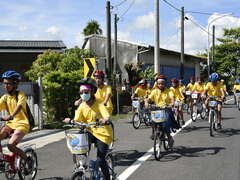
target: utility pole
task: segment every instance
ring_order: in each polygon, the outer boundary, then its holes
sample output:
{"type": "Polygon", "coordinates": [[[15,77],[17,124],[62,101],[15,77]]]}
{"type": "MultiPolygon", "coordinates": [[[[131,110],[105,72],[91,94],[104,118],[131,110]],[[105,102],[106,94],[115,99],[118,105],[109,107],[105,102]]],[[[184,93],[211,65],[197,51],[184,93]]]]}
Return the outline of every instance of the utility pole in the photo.
{"type": "MultiPolygon", "coordinates": [[[[117,88],[117,83],[118,85],[117,79],[118,81],[117,77],[118,79],[117,74],[117,25],[119,18],[118,20],[117,14],[115,14],[114,21],[114,66],[113,70],[115,77],[114,83],[114,87],[117,88]]],[[[117,99],[116,97],[117,103],[117,113],[118,115],[120,111],[119,102],[119,93],[117,89],[117,99]]]]}
{"type": "Polygon", "coordinates": [[[154,2],[155,8],[155,41],[154,56],[154,73],[158,73],[160,70],[160,57],[159,59],[160,54],[159,43],[160,45],[159,30],[159,0],[155,0],[154,2]]]}
{"type": "Polygon", "coordinates": [[[184,7],[182,7],[181,10],[181,55],[180,70],[180,79],[184,79],[184,15],[185,17],[184,12],[184,7]]]}
{"type": "Polygon", "coordinates": [[[212,40],[212,59],[210,65],[211,63],[210,69],[211,74],[213,70],[213,69],[212,65],[214,61],[215,47],[215,25],[213,25],[212,28],[212,37],[213,35],[212,40]]]}
{"type": "Polygon", "coordinates": [[[110,1],[107,1],[106,8],[106,27],[107,31],[106,38],[107,36],[106,43],[106,71],[108,82],[110,85],[111,83],[112,68],[111,55],[111,18],[110,5],[110,1]]]}

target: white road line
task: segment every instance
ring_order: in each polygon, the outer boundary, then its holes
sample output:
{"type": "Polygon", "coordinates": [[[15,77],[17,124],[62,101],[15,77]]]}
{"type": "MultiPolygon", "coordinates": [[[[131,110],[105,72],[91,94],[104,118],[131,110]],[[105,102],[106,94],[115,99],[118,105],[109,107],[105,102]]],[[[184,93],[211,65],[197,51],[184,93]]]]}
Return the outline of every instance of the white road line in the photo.
{"type": "MultiPolygon", "coordinates": [[[[36,149],[41,148],[51,143],[53,143],[61,140],[65,138],[65,134],[64,131],[60,131],[62,132],[55,133],[51,135],[49,135],[42,137],[30,140],[19,144],[20,147],[27,144],[34,144],[36,145],[36,149]]],[[[9,152],[7,147],[5,147],[4,149],[3,147],[3,152],[6,153],[8,153],[9,152]]]]}
{"type": "MultiPolygon", "coordinates": [[[[153,155],[153,146],[152,148],[147,151],[149,152],[147,152],[142,156],[136,160],[133,164],[121,173],[117,178],[117,180],[125,180],[135,171],[148,159],[153,155]]],[[[178,130],[174,133],[171,133],[172,137],[173,136],[177,135],[180,131],[189,125],[192,121],[191,119],[187,121],[183,127],[182,125],[182,128],[178,130]]]]}

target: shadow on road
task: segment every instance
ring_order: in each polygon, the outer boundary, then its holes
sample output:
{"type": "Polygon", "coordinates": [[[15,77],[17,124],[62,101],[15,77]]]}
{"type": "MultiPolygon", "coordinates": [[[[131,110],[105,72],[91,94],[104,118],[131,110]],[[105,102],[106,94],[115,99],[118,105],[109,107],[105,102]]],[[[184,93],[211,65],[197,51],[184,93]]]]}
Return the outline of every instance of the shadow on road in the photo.
{"type": "Polygon", "coordinates": [[[147,152],[140,152],[136,150],[124,150],[122,151],[117,151],[113,152],[114,160],[114,165],[117,166],[129,166],[134,162],[140,157],[147,152]]]}
{"type": "Polygon", "coordinates": [[[229,137],[236,135],[240,135],[240,129],[229,128],[227,129],[218,130],[217,133],[214,134],[214,137],[220,138],[229,137]]]}
{"type": "Polygon", "coordinates": [[[209,132],[209,127],[205,126],[196,126],[192,125],[194,126],[188,126],[184,128],[181,132],[181,134],[188,133],[192,131],[198,130],[202,130],[207,131],[208,130],[209,132]]]}
{"type": "MultiPolygon", "coordinates": [[[[213,155],[215,155],[220,152],[220,151],[226,149],[223,147],[190,147],[178,146],[174,148],[172,152],[163,152],[163,157],[159,160],[162,162],[167,162],[176,160],[182,157],[203,157],[213,155]]],[[[150,160],[154,161],[155,160],[154,157],[150,160]]]]}

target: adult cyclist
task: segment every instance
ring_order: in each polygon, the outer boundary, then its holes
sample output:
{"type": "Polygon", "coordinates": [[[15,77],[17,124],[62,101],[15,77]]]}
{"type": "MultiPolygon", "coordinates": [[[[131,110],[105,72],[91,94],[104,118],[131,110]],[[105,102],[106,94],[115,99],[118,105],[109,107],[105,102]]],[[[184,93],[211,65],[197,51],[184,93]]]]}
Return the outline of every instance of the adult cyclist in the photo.
{"type": "MultiPolygon", "coordinates": [[[[217,108],[217,116],[218,122],[217,126],[220,130],[222,127],[222,120],[221,115],[222,107],[222,103],[224,96],[224,91],[220,82],[219,81],[219,75],[216,73],[212,73],[209,78],[209,81],[205,87],[204,94],[205,95],[209,96],[208,97],[212,96],[216,96],[218,98],[216,99],[218,103],[217,108]]],[[[206,103],[207,108],[208,106],[209,98],[207,98],[205,103],[206,103]]]]}
{"type": "MultiPolygon", "coordinates": [[[[73,122],[72,121],[88,123],[96,122],[98,121],[103,124],[110,120],[110,114],[106,107],[102,102],[102,101],[96,98],[95,94],[97,90],[97,86],[95,80],[92,79],[88,77],[89,78],[85,78],[80,81],[80,95],[83,102],[80,105],[75,113],[74,121],[69,118],[65,118],[63,122],[72,124],[73,122]]],[[[89,139],[91,143],[95,143],[97,148],[97,160],[100,166],[104,176],[104,179],[109,180],[110,180],[110,176],[107,163],[105,158],[108,151],[109,147],[113,140],[113,135],[112,137],[113,131],[111,125],[104,125],[103,127],[97,128],[88,128],[89,134],[89,139]]]]}
{"type": "MultiPolygon", "coordinates": [[[[174,120],[174,116],[171,107],[173,105],[174,101],[174,99],[172,91],[167,88],[166,87],[166,77],[163,75],[159,75],[157,79],[156,77],[156,81],[157,87],[151,91],[151,93],[145,101],[145,106],[148,107],[149,102],[154,102],[155,105],[161,108],[168,107],[169,107],[167,113],[169,114],[168,119],[167,121],[163,123],[163,127],[168,137],[169,142],[169,146],[172,147],[174,143],[174,141],[171,135],[170,134],[170,130],[172,127],[172,123],[174,120]]],[[[152,132],[151,139],[153,139],[154,135],[154,123],[152,126],[152,132]]]]}
{"type": "MultiPolygon", "coordinates": [[[[10,137],[7,146],[9,150],[10,151],[20,156],[23,161],[21,163],[26,164],[25,173],[25,174],[29,173],[27,171],[28,167],[30,169],[32,165],[32,161],[31,157],[29,157],[19,148],[17,146],[21,141],[25,135],[29,132],[30,128],[30,127],[27,115],[26,106],[26,98],[25,93],[21,91],[17,92],[18,85],[21,79],[21,75],[18,72],[11,70],[5,72],[2,76],[3,81],[3,85],[6,92],[6,94],[1,97],[0,100],[0,111],[5,110],[8,112],[8,116],[2,117],[2,120],[6,121],[6,125],[2,127],[0,131],[0,141],[1,141],[6,138],[10,137]]],[[[2,152],[2,148],[0,143],[0,152],[2,152]]]]}

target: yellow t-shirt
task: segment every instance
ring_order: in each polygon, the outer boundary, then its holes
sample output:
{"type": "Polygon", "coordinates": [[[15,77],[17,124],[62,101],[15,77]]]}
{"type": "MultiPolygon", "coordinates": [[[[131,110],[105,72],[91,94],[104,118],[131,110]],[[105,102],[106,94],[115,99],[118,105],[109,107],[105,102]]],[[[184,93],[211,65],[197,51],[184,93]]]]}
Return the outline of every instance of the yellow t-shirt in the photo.
{"type": "Polygon", "coordinates": [[[216,86],[212,86],[214,85],[210,82],[208,82],[205,88],[205,89],[207,92],[208,96],[222,96],[225,94],[222,94],[222,90],[223,90],[221,85],[222,84],[218,82],[216,86]]]}
{"type": "Polygon", "coordinates": [[[196,82],[193,87],[192,91],[196,91],[198,93],[203,93],[205,88],[205,87],[204,83],[202,83],[196,82]]]}
{"type": "Polygon", "coordinates": [[[233,91],[236,92],[236,90],[240,91],[240,84],[238,85],[235,84],[233,88],[233,91]]]}
{"type": "Polygon", "coordinates": [[[177,88],[171,87],[170,90],[172,91],[175,98],[175,100],[180,101],[182,102],[184,99],[184,97],[181,91],[181,88],[178,86],[177,88]]]}
{"type": "MultiPolygon", "coordinates": [[[[81,103],[76,112],[75,111],[75,115],[74,120],[78,122],[82,122],[89,123],[96,122],[97,119],[105,118],[109,118],[110,116],[110,115],[106,107],[98,100],[97,99],[91,107],[89,107],[86,103],[86,102],[81,103]]],[[[92,127],[88,129],[91,134],[101,141],[109,145],[110,145],[113,139],[113,134],[112,127],[109,125],[105,125],[105,126],[97,128],[92,127]]]]}
{"type": "MultiPolygon", "coordinates": [[[[96,99],[97,99],[101,100],[99,101],[103,103],[108,93],[109,94],[110,94],[112,98],[112,90],[111,86],[105,85],[101,88],[98,88],[96,93],[95,94],[96,99]]],[[[107,106],[106,107],[109,113],[112,114],[113,109],[113,105],[111,99],[111,97],[107,103],[107,106]]]]}
{"type": "Polygon", "coordinates": [[[192,93],[194,85],[195,84],[190,83],[187,85],[188,91],[191,91],[192,93]]]}
{"type": "Polygon", "coordinates": [[[162,93],[159,88],[155,88],[155,90],[154,88],[148,98],[152,101],[154,102],[154,104],[160,107],[164,107],[166,105],[170,105],[171,103],[171,98],[174,96],[172,91],[170,89],[166,88],[165,89],[162,93]]]}
{"type": "Polygon", "coordinates": [[[179,89],[182,94],[183,92],[184,91],[186,87],[183,85],[178,87],[180,88],[179,89]]]}
{"type": "Polygon", "coordinates": [[[21,131],[25,134],[27,134],[29,131],[30,126],[29,123],[26,113],[26,97],[24,92],[20,91],[18,94],[18,103],[15,95],[12,96],[8,94],[3,95],[0,99],[0,111],[5,110],[6,110],[10,113],[8,114],[12,114],[17,106],[18,105],[22,105],[22,109],[21,110],[14,118],[14,119],[7,122],[6,125],[13,129],[16,129],[21,131]]]}
{"type": "Polygon", "coordinates": [[[139,87],[135,90],[135,94],[140,98],[142,98],[148,95],[149,93],[149,89],[145,88],[147,89],[144,89],[139,87]]]}

